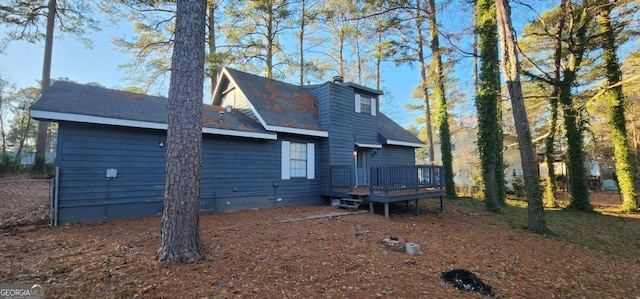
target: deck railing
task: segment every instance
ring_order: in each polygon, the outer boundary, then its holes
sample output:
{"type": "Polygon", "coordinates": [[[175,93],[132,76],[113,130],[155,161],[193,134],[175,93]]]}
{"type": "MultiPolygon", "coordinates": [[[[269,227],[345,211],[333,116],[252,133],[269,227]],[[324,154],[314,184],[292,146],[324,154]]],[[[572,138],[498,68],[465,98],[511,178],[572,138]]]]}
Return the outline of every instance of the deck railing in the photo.
{"type": "Polygon", "coordinates": [[[353,178],[354,174],[353,167],[350,165],[331,165],[329,175],[329,185],[330,189],[337,188],[347,188],[351,191],[354,186],[353,178]]]}
{"type": "MultiPolygon", "coordinates": [[[[405,190],[409,189],[432,188],[440,189],[444,188],[444,167],[431,165],[381,165],[377,166],[371,166],[369,169],[368,185],[371,191],[387,193],[391,191],[405,190]]],[[[354,173],[352,165],[332,165],[330,168],[330,188],[348,188],[351,190],[354,184],[354,173]]]]}

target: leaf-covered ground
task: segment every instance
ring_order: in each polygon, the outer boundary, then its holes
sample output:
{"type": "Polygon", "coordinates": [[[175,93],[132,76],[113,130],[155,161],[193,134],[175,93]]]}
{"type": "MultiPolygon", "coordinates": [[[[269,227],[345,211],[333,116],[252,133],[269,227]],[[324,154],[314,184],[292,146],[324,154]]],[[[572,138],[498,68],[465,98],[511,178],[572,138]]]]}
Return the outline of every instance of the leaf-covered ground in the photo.
{"type": "Polygon", "coordinates": [[[486,212],[480,202],[464,199],[447,204],[446,213],[437,213],[437,201],[422,201],[422,216],[415,216],[402,204],[393,207],[391,219],[370,213],[282,223],[286,219],[345,211],[330,207],[287,207],[216,214],[200,217],[206,260],[200,263],[185,265],[161,262],[154,259],[160,238],[160,218],[127,219],[97,224],[79,224],[32,229],[6,229],[0,232],[0,283],[42,283],[48,298],[317,298],[483,298],[480,294],[459,292],[440,278],[442,272],[457,269],[468,269],[493,288],[497,298],[637,298],[640,293],[640,219],[627,217],[550,211],[550,225],[557,231],[555,236],[540,236],[522,229],[524,209],[510,206],[502,216],[486,212]],[[584,237],[585,243],[564,234],[563,226],[577,221],[593,227],[569,229],[599,235],[604,229],[595,227],[598,223],[622,227],[622,238],[632,238],[627,245],[617,236],[584,237]],[[422,255],[412,255],[387,249],[379,240],[393,236],[401,236],[420,246],[422,255]],[[603,242],[600,247],[591,245],[598,240],[603,242]],[[619,248],[611,252],[602,248],[619,248]]]}

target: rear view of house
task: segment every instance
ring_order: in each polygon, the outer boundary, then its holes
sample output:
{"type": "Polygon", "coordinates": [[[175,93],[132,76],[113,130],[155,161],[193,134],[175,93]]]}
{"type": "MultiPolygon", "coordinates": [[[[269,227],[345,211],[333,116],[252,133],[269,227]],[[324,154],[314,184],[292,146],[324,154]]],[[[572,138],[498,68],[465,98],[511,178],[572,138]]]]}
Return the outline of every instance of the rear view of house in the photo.
{"type": "MultiPolygon", "coordinates": [[[[423,146],[422,142],[379,111],[379,97],[382,92],[354,84],[335,82],[303,87],[261,77],[231,69],[223,69],[211,103],[203,106],[203,126],[201,196],[202,211],[216,212],[287,205],[310,205],[327,204],[327,199],[358,196],[384,203],[401,200],[417,199],[424,195],[422,188],[438,187],[443,172],[435,166],[428,169],[415,165],[415,148],[423,146]]],[[[57,223],[105,221],[116,218],[156,215],[162,212],[165,175],[167,100],[163,98],[66,82],[55,82],[31,108],[31,116],[36,119],[57,122],[59,126],[55,164],[59,171],[53,206],[57,223]]]]}

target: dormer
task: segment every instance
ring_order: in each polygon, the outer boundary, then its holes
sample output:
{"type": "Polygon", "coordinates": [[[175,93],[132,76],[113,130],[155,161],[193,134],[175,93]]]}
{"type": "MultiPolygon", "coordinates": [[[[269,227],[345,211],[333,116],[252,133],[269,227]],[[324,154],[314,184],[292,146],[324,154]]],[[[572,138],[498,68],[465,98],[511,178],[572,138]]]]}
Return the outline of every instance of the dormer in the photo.
{"type": "Polygon", "coordinates": [[[381,90],[377,90],[353,83],[348,82],[346,83],[342,83],[342,85],[350,87],[354,90],[355,112],[364,115],[377,116],[380,98],[384,94],[381,90]]]}

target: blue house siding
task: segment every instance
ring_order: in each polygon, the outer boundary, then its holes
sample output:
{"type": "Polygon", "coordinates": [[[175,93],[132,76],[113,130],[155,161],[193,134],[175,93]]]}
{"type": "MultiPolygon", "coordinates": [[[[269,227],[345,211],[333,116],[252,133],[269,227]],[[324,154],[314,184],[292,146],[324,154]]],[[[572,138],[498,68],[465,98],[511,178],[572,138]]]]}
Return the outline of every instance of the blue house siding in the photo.
{"type": "Polygon", "coordinates": [[[326,84],[311,86],[304,86],[305,90],[318,102],[318,118],[321,125],[329,131],[330,137],[319,140],[316,146],[316,170],[320,185],[321,188],[328,188],[329,173],[330,159],[330,144],[329,140],[334,137],[331,132],[331,118],[329,100],[331,83],[324,83],[326,84]]]}
{"type": "Polygon", "coordinates": [[[381,149],[379,149],[376,153],[371,159],[371,165],[415,165],[415,150],[414,148],[399,146],[392,146],[386,145],[381,149]]]}
{"type": "Polygon", "coordinates": [[[352,88],[329,82],[330,86],[329,93],[326,98],[329,103],[329,109],[331,126],[329,129],[329,150],[330,154],[328,163],[332,165],[354,165],[353,155],[354,145],[354,114],[355,104],[354,93],[352,88]]]}
{"type": "Polygon", "coordinates": [[[138,217],[158,214],[162,212],[162,204],[164,189],[165,149],[157,145],[166,140],[164,131],[137,129],[124,130],[120,128],[106,126],[69,123],[60,123],[57,150],[56,164],[60,169],[58,196],[58,223],[83,222],[92,222],[124,217],[138,217]],[[111,168],[117,169],[117,177],[113,179],[106,179],[106,171],[111,168]]]}
{"type": "MultiPolygon", "coordinates": [[[[281,133],[278,141],[265,141],[204,135],[203,142],[201,204],[203,209],[214,212],[278,206],[283,205],[316,204],[320,203],[319,191],[320,179],[293,178],[286,180],[281,180],[281,144],[282,140],[294,142],[308,143],[312,142],[317,144],[317,140],[306,138],[296,138],[281,133]]],[[[315,165],[319,165],[317,154],[315,165]]]]}
{"type": "MultiPolygon", "coordinates": [[[[60,123],[58,151],[56,164],[60,169],[58,223],[103,221],[118,218],[158,215],[162,214],[165,178],[165,148],[158,145],[165,140],[166,132],[161,130],[140,129],[69,123],[60,123]],[[117,178],[106,179],[106,171],[110,168],[117,169],[117,178]]],[[[286,205],[322,204],[319,194],[320,178],[281,180],[281,140],[318,144],[318,139],[297,137],[284,135],[280,140],[264,140],[204,135],[203,140],[201,195],[202,210],[214,212],[286,205]]],[[[316,165],[320,164],[320,158],[316,155],[316,165]]]]}
{"type": "MultiPolygon", "coordinates": [[[[378,113],[372,116],[370,111],[361,111],[361,113],[356,113],[354,108],[353,113],[354,121],[354,126],[357,130],[355,134],[355,140],[365,140],[370,141],[378,139],[378,113]]],[[[379,104],[377,100],[378,96],[373,94],[367,93],[360,90],[353,92],[354,103],[355,105],[355,92],[365,97],[368,97],[375,101],[376,111],[378,110],[379,104]]]]}

